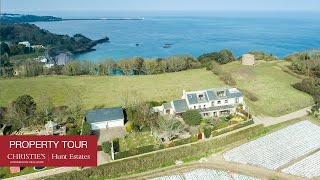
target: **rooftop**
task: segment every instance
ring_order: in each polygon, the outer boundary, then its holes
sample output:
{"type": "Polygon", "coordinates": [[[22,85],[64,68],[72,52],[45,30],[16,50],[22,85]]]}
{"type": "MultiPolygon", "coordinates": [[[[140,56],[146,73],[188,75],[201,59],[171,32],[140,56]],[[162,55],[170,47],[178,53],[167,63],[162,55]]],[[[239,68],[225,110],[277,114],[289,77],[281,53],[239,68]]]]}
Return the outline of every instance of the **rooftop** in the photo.
{"type": "Polygon", "coordinates": [[[176,112],[176,113],[180,113],[185,112],[188,110],[188,106],[186,101],[185,99],[182,99],[178,100],[174,100],[172,101],[174,108],[176,112]]]}
{"type": "Polygon", "coordinates": [[[111,121],[120,119],[124,119],[124,116],[122,107],[113,107],[111,108],[106,108],[91,110],[86,113],[86,121],[90,123],[94,123],[106,121],[111,121]]]}

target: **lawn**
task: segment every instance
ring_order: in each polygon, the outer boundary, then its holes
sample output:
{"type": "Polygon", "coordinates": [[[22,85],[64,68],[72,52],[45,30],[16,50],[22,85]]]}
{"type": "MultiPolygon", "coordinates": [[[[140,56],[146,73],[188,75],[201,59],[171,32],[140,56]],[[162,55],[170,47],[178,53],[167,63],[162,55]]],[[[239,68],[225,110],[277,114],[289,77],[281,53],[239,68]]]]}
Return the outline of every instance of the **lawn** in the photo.
{"type": "Polygon", "coordinates": [[[16,99],[19,95],[28,94],[35,98],[38,103],[42,96],[51,96],[55,105],[65,105],[68,99],[75,94],[80,94],[80,96],[86,109],[90,109],[98,105],[102,105],[106,107],[117,106],[122,105],[122,97],[125,92],[135,92],[144,100],[160,101],[164,100],[169,101],[181,98],[183,90],[195,90],[216,87],[222,87],[225,85],[221,81],[210,72],[203,69],[197,69],[180,72],[161,74],[157,75],[139,76],[80,76],[72,77],[64,76],[42,77],[38,77],[15,79],[4,79],[0,80],[0,106],[4,106],[16,99]]]}
{"type": "Polygon", "coordinates": [[[301,81],[302,80],[283,71],[282,71],[281,67],[282,67],[289,63],[287,62],[276,61],[278,62],[261,62],[257,65],[253,66],[244,66],[237,63],[232,63],[221,66],[226,70],[232,73],[233,77],[236,79],[238,88],[243,89],[249,91],[253,94],[258,97],[258,101],[254,102],[246,98],[246,102],[249,107],[257,114],[262,114],[272,116],[278,116],[286,114],[303,108],[312,105],[313,101],[311,96],[295,89],[290,85],[301,81]]]}
{"type": "Polygon", "coordinates": [[[150,145],[158,144],[161,142],[158,142],[154,136],[149,132],[141,132],[139,133],[131,133],[126,136],[126,138],[121,138],[119,139],[120,151],[121,152],[136,148],[150,145]]]}

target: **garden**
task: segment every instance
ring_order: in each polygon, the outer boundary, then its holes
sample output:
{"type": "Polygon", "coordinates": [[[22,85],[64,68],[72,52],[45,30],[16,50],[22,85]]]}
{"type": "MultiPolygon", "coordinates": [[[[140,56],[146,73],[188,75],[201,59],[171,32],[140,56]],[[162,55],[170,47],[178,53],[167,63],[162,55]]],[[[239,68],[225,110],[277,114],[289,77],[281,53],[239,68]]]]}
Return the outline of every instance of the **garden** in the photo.
{"type": "Polygon", "coordinates": [[[142,101],[138,103],[128,103],[125,112],[126,112],[128,121],[126,124],[126,130],[128,133],[124,138],[116,138],[111,141],[105,142],[101,145],[104,152],[111,155],[114,153],[114,160],[133,156],[158,150],[195,142],[199,139],[210,138],[237,129],[244,127],[253,123],[252,117],[240,107],[238,108],[236,113],[220,117],[202,118],[200,114],[197,110],[189,110],[183,113],[182,117],[162,116],[152,110],[152,106],[159,104],[154,102],[146,102],[142,101]]]}

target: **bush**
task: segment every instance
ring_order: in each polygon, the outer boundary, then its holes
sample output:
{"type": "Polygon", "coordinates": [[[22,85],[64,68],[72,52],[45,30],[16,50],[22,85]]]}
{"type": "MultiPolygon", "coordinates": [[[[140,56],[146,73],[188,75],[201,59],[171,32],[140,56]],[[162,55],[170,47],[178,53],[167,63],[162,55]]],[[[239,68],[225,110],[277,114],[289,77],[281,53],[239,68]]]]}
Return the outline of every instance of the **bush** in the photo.
{"type": "Polygon", "coordinates": [[[91,135],[92,133],[92,128],[90,123],[86,122],[84,122],[82,126],[82,135],[91,135]]]}
{"type": "Polygon", "coordinates": [[[75,121],[76,120],[72,117],[68,117],[66,121],[66,123],[68,123],[73,124],[75,121]]]}
{"type": "Polygon", "coordinates": [[[186,124],[188,124],[190,126],[194,126],[199,125],[202,118],[200,114],[197,110],[187,110],[186,112],[182,114],[182,117],[186,124]]]}
{"type": "Polygon", "coordinates": [[[106,141],[108,142],[103,142],[102,144],[102,148],[103,152],[108,153],[106,154],[111,154],[111,149],[112,145],[110,141],[106,141]]]}
{"type": "Polygon", "coordinates": [[[119,152],[120,151],[120,147],[119,138],[115,138],[114,140],[113,138],[113,146],[114,152],[119,152]]]}
{"type": "Polygon", "coordinates": [[[75,127],[71,127],[73,128],[69,128],[68,132],[67,130],[67,135],[79,135],[80,133],[79,128],[75,127]]]}
{"type": "Polygon", "coordinates": [[[210,137],[213,130],[213,128],[209,126],[208,126],[204,128],[204,134],[205,138],[209,138],[210,137]]]}
{"type": "Polygon", "coordinates": [[[129,133],[133,132],[134,128],[133,124],[130,120],[128,123],[127,121],[126,127],[126,131],[129,133]]]}
{"type": "Polygon", "coordinates": [[[225,128],[220,130],[216,130],[212,131],[211,135],[214,137],[215,136],[217,136],[231,131],[247,126],[252,124],[255,122],[252,120],[248,120],[250,121],[245,121],[234,126],[225,128]]]}
{"type": "Polygon", "coordinates": [[[80,171],[73,171],[65,173],[58,174],[46,177],[46,179],[58,179],[62,180],[67,179],[95,179],[99,178],[100,179],[113,178],[124,174],[124,172],[128,172],[132,173],[137,172],[158,168],[164,165],[172,164],[173,165],[176,160],[194,157],[210,153],[212,153],[217,149],[229,144],[245,139],[251,135],[261,132],[264,128],[263,125],[258,125],[223,137],[205,140],[201,142],[193,144],[189,146],[184,146],[165,150],[147,154],[122,160],[116,161],[99,166],[95,168],[90,168],[84,169],[80,171]]]}

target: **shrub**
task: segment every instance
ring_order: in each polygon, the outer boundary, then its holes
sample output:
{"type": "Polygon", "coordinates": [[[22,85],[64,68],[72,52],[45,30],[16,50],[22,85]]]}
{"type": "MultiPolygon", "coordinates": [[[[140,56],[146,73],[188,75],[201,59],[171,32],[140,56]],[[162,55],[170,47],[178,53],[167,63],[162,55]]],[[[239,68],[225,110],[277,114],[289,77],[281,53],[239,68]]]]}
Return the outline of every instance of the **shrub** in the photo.
{"type": "Polygon", "coordinates": [[[205,138],[209,138],[210,137],[213,130],[213,128],[209,126],[208,126],[204,128],[204,134],[205,138]]]}
{"type": "Polygon", "coordinates": [[[120,147],[119,138],[115,138],[114,140],[113,138],[113,146],[114,152],[119,152],[120,151],[120,147]]]}
{"type": "Polygon", "coordinates": [[[79,128],[75,127],[71,127],[73,128],[69,128],[68,132],[67,130],[67,135],[79,135],[80,133],[79,128]]]}
{"type": "Polygon", "coordinates": [[[242,93],[252,101],[255,102],[259,100],[257,96],[256,96],[251,92],[247,90],[238,88],[242,93]]]}
{"type": "Polygon", "coordinates": [[[66,123],[68,123],[73,124],[75,121],[76,120],[72,117],[68,117],[66,121],[66,123]]]}
{"type": "Polygon", "coordinates": [[[103,142],[102,144],[102,148],[103,152],[107,153],[108,154],[109,154],[111,153],[111,149],[112,145],[110,141],[106,141],[108,142],[103,142]]]}
{"type": "Polygon", "coordinates": [[[129,121],[126,125],[126,131],[129,133],[133,132],[134,128],[134,127],[131,121],[129,121]]]}
{"type": "Polygon", "coordinates": [[[82,126],[82,135],[91,135],[92,133],[92,128],[90,123],[86,122],[84,122],[82,126]]]}
{"type": "Polygon", "coordinates": [[[186,124],[191,125],[189,126],[194,126],[199,125],[202,118],[200,114],[197,110],[187,110],[186,112],[182,114],[182,117],[186,124]]]}

